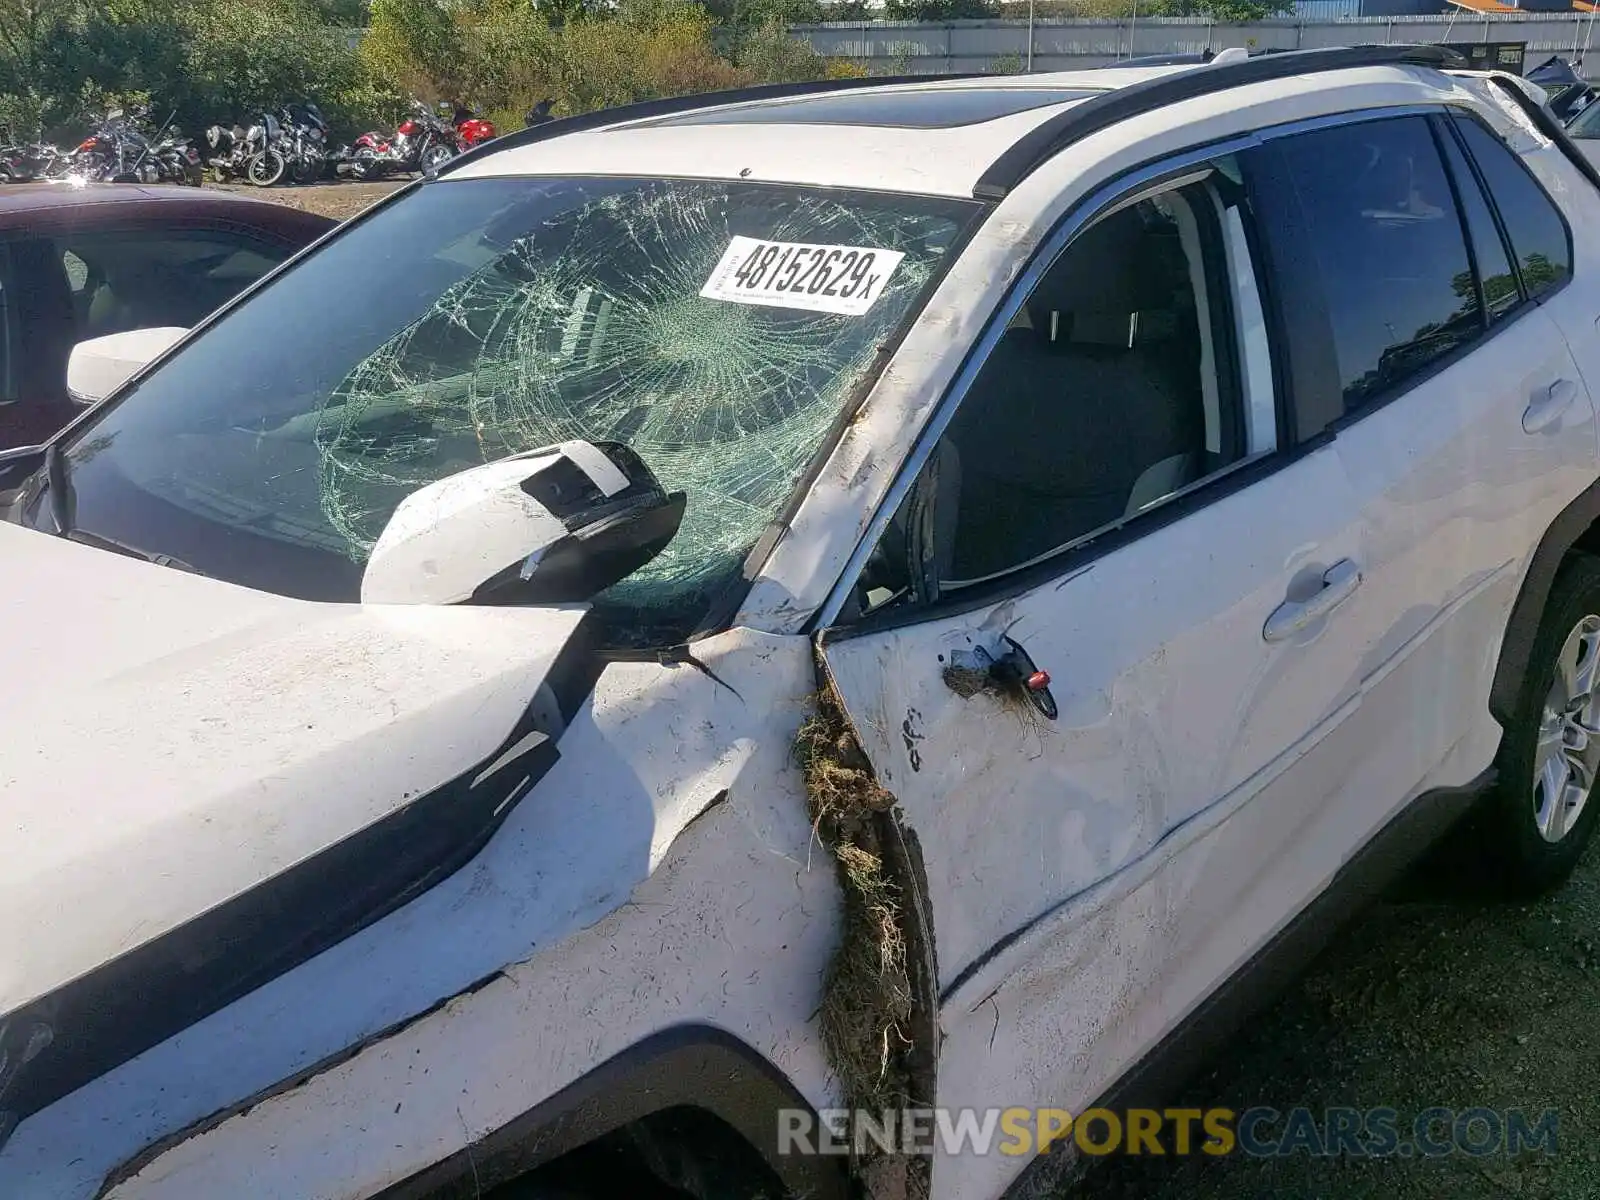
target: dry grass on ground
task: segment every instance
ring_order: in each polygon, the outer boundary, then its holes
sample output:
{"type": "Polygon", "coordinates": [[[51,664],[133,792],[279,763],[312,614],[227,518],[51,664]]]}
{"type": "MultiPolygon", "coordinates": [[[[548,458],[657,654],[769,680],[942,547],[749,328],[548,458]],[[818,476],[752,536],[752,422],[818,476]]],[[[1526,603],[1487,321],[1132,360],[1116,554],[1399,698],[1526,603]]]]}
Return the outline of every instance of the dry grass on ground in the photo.
{"type": "Polygon", "coordinates": [[[353,216],[403,185],[405,180],[368,183],[330,183],[299,186],[284,186],[262,189],[245,184],[215,184],[210,186],[296,207],[342,220],[353,216]]]}

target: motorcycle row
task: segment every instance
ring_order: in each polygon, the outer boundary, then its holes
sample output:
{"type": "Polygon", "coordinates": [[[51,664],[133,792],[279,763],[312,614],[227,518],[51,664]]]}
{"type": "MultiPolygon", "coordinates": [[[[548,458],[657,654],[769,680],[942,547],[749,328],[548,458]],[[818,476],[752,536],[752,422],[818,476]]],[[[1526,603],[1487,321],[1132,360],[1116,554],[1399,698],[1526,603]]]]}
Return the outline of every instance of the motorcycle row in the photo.
{"type": "Polygon", "coordinates": [[[203,180],[202,158],[189,139],[167,134],[166,126],[150,137],[142,129],[148,111],[112,109],[74,150],[64,152],[49,143],[0,146],[0,183],[14,183],[42,179],[57,179],[78,182],[169,182],[198,186],[203,180]]]}
{"type": "Polygon", "coordinates": [[[309,183],[329,178],[368,181],[398,175],[428,172],[497,133],[492,123],[457,104],[449,117],[421,102],[414,102],[409,115],[392,134],[365,132],[350,146],[331,147],[329,126],[315,102],[304,102],[261,113],[250,125],[212,126],[205,132],[203,150],[164,126],[153,135],[144,134],[147,109],[112,110],[74,150],[67,152],[45,143],[0,147],[0,183],[55,179],[83,182],[175,183],[199,186],[208,170],[217,181],[244,181],[263,188],[284,182],[309,183]]]}

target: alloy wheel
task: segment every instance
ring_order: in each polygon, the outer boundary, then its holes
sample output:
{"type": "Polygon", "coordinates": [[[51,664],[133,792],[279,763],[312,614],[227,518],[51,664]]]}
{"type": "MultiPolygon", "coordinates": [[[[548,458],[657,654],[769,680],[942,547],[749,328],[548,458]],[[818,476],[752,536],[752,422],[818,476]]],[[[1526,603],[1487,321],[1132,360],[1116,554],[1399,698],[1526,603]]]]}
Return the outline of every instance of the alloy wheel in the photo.
{"type": "Polygon", "coordinates": [[[1546,842],[1560,842],[1576,824],[1590,798],[1600,767],[1600,615],[1586,615],[1571,629],[1557,657],[1554,680],[1542,708],[1534,760],[1532,799],[1536,827],[1546,842]]]}

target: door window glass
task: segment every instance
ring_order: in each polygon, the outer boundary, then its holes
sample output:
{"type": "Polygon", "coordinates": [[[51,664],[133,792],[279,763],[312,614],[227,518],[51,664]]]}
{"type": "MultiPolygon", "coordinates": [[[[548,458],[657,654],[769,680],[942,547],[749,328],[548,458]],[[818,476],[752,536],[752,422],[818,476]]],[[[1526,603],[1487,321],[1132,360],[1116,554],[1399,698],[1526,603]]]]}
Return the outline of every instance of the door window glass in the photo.
{"type": "Polygon", "coordinates": [[[1476,119],[1459,116],[1456,121],[1501,217],[1520,267],[1524,286],[1530,297],[1536,297],[1562,284],[1571,275],[1571,259],[1567,227],[1553,201],[1513,151],[1476,119]]]}
{"type": "Polygon", "coordinates": [[[1240,215],[1245,196],[1236,171],[1207,168],[1179,184],[1117,204],[1078,234],[1042,276],[974,379],[929,463],[865,573],[857,599],[861,611],[909,597],[925,601],[1035,562],[1145,513],[1234,464],[1277,447],[1272,385],[1259,297],[1240,215]],[[1262,344],[1245,345],[1240,329],[1262,344]]]}
{"type": "MultiPolygon", "coordinates": [[[[1479,335],[1482,323],[1462,226],[1435,140],[1424,117],[1405,117],[1334,126],[1286,137],[1276,142],[1297,195],[1297,207],[1323,283],[1346,413],[1357,411],[1479,335]]],[[[1289,211],[1262,220],[1293,221],[1289,211]]]]}
{"type": "Polygon", "coordinates": [[[76,235],[62,241],[62,260],[73,294],[79,341],[140,328],[191,327],[283,261],[292,251],[287,247],[231,230],[168,230],[152,231],[123,230],[76,235]]]}

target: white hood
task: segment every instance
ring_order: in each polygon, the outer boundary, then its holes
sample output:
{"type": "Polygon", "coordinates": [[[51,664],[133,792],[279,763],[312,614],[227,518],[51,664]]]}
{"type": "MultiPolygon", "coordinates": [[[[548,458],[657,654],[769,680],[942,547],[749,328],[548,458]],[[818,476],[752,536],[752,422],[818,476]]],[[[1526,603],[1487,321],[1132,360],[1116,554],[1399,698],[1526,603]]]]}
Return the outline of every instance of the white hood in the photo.
{"type": "Polygon", "coordinates": [[[287,600],[0,523],[0,673],[9,682],[0,705],[0,1015],[28,1003],[216,907],[397,811],[492,756],[523,715],[584,610],[556,609],[336,605],[287,600]]]}

